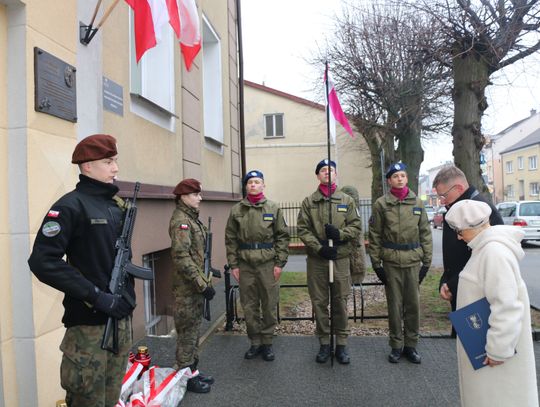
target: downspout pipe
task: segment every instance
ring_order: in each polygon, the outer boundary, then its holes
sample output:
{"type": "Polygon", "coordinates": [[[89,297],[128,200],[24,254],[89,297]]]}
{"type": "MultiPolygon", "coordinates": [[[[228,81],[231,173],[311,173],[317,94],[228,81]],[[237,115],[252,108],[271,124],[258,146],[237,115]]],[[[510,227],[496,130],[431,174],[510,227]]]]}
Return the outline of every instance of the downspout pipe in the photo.
{"type": "MultiPolygon", "coordinates": [[[[240,145],[241,175],[241,180],[243,180],[246,173],[245,134],[244,104],[244,74],[243,53],[242,30],[241,7],[241,0],[236,0],[237,24],[237,34],[238,56],[239,87],[239,123],[240,145]]],[[[246,195],[245,186],[242,181],[242,196],[246,195]]]]}

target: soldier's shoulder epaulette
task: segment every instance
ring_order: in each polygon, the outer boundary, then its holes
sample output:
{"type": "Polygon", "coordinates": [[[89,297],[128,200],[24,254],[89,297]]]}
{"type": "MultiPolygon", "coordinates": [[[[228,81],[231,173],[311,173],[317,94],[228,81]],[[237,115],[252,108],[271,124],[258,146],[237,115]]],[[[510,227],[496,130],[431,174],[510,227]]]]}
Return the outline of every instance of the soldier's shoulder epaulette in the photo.
{"type": "Polygon", "coordinates": [[[123,210],[124,210],[127,208],[127,204],[126,201],[117,195],[114,195],[112,198],[116,203],[119,208],[123,210]]]}

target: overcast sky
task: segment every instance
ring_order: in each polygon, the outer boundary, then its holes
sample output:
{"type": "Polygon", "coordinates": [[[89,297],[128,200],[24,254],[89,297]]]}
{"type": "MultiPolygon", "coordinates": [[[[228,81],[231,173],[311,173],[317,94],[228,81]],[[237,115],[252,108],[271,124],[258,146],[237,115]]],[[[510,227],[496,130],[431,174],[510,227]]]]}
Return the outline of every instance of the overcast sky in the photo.
{"type": "MultiPolygon", "coordinates": [[[[325,40],[332,37],[334,23],[333,16],[341,11],[341,0],[244,0],[241,4],[244,53],[244,78],[310,100],[316,100],[312,88],[324,69],[321,65],[319,73],[305,61],[315,54],[318,47],[324,48],[325,40]]],[[[540,61],[538,56],[532,56],[524,62],[519,62],[492,77],[493,84],[487,90],[489,107],[485,113],[482,125],[485,134],[496,134],[513,123],[527,117],[533,108],[540,111],[540,61]]],[[[421,169],[433,167],[447,160],[452,160],[452,145],[449,136],[425,144],[425,161],[421,169]]]]}

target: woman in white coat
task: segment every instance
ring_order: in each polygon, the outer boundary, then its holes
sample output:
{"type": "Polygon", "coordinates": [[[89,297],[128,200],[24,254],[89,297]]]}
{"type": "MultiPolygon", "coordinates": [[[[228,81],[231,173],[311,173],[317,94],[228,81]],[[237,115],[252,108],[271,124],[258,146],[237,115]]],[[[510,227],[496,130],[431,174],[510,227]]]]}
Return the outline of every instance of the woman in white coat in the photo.
{"type": "Polygon", "coordinates": [[[489,219],[491,208],[485,202],[470,200],[462,200],[452,206],[445,217],[446,222],[457,232],[458,238],[464,240],[472,251],[471,257],[459,276],[457,303],[457,310],[484,297],[489,301],[491,311],[487,336],[485,366],[475,372],[458,338],[457,348],[461,401],[462,406],[470,407],[491,406],[538,406],[538,393],[536,377],[535,358],[532,340],[529,298],[526,287],[519,270],[519,260],[525,256],[520,244],[524,233],[517,227],[504,225],[490,226],[489,219]]]}

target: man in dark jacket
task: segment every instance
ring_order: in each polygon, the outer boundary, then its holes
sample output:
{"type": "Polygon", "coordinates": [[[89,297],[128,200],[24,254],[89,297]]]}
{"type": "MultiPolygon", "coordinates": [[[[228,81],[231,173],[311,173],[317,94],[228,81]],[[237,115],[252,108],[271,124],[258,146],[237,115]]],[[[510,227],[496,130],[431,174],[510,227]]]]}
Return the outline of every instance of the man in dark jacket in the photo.
{"type": "MultiPolygon", "coordinates": [[[[61,368],[61,385],[66,391],[67,406],[111,406],[117,403],[125,370],[127,354],[131,345],[131,331],[128,317],[133,309],[122,296],[109,293],[108,289],[116,253],[115,243],[122,231],[123,209],[120,200],[116,195],[118,188],[113,183],[118,171],[116,141],[111,135],[97,134],[83,139],[76,147],[72,156],[72,163],[78,164],[81,172],[80,180],[75,189],[59,199],[47,213],[37,234],[32,253],[28,261],[31,270],[40,281],[64,293],[63,305],[65,310],[62,321],[67,329],[60,347],[63,353],[61,368]],[[116,355],[100,348],[101,341],[107,319],[111,316],[119,320],[119,351],[116,355]]],[[[133,282],[129,281],[126,290],[135,299],[133,282]]]]}
{"type": "MultiPolygon", "coordinates": [[[[456,303],[459,274],[471,256],[471,252],[467,245],[463,240],[459,240],[455,231],[451,229],[447,222],[443,220],[443,239],[442,246],[444,271],[440,281],[440,296],[445,300],[450,301],[453,312],[456,308],[456,303]]],[[[490,225],[497,225],[504,223],[499,213],[490,201],[481,195],[475,187],[469,185],[465,175],[460,169],[452,165],[441,168],[437,174],[433,182],[433,187],[436,191],[442,204],[444,204],[447,210],[456,202],[466,199],[470,199],[485,202],[490,205],[492,212],[490,218],[490,225]]]]}

